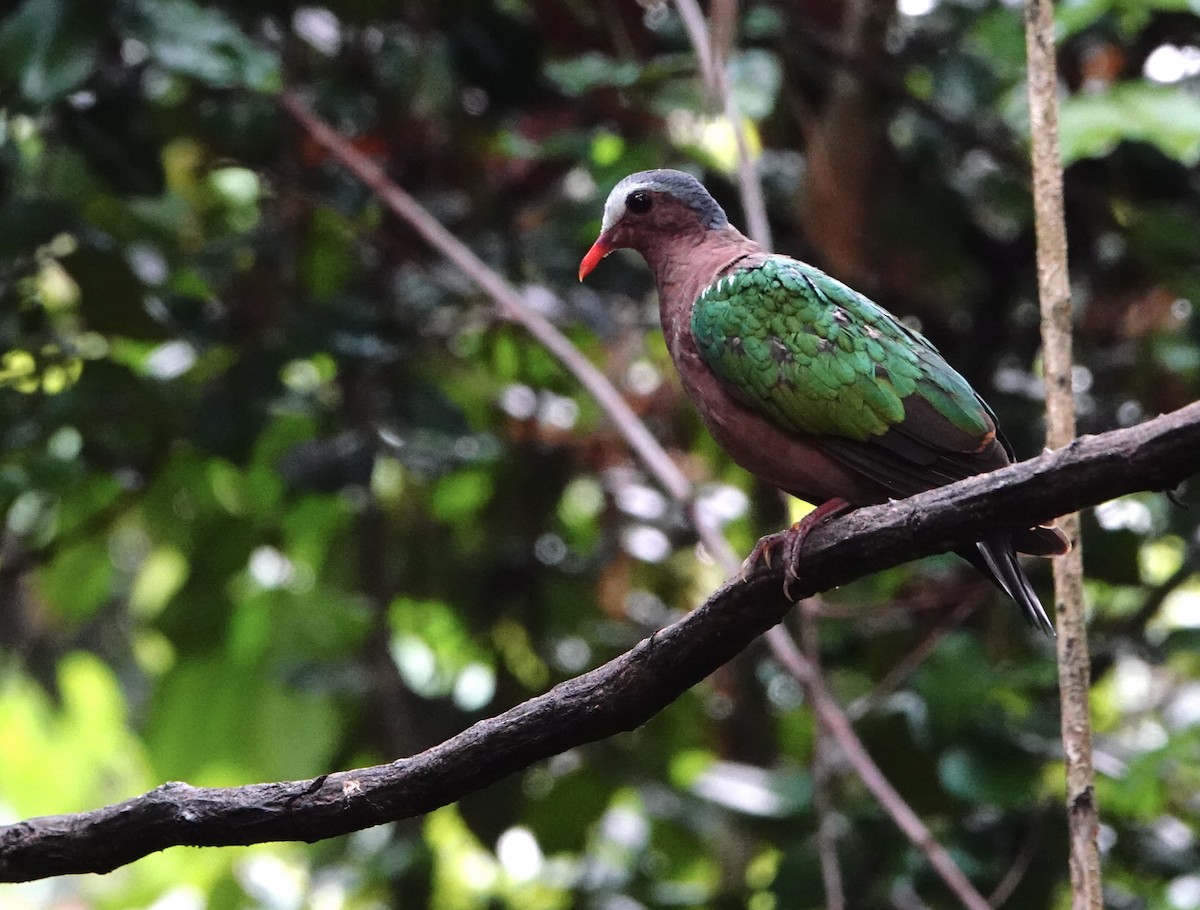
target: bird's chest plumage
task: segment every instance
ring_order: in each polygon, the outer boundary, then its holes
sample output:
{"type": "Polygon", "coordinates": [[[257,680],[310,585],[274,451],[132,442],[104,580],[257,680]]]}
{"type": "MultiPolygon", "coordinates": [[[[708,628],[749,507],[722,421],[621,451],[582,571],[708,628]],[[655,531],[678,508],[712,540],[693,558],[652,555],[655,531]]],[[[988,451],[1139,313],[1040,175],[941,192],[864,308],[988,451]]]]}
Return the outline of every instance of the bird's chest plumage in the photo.
{"type": "Polygon", "coordinates": [[[718,280],[728,272],[744,266],[744,255],[719,258],[706,269],[672,269],[669,263],[657,270],[660,301],[660,318],[665,340],[686,394],[692,400],[712,436],[737,464],[764,480],[808,502],[819,503],[837,496],[867,502],[881,499],[876,489],[865,489],[862,478],[825,454],[802,435],[784,430],[741,399],[708,366],[697,347],[691,325],[694,302],[711,282],[702,281],[698,276],[706,274],[718,280]]]}

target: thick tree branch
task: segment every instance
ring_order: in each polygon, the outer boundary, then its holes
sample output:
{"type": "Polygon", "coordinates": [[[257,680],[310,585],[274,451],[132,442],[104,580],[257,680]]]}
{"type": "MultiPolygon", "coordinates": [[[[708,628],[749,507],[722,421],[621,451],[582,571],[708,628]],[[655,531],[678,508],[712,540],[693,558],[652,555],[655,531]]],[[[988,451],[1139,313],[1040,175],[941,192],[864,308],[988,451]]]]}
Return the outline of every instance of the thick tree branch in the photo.
{"type": "MultiPolygon", "coordinates": [[[[33,819],[0,829],[0,881],[25,881],[68,873],[106,872],[166,847],[247,844],[275,840],[314,841],[434,810],[550,755],[638,727],[780,620],[789,609],[778,572],[761,570],[726,584],[698,609],[608,663],[490,719],[421,754],[384,765],[329,774],[315,779],[216,789],[170,783],[129,801],[89,812],[33,819]]],[[[904,500],[859,510],[816,529],[806,544],[803,594],[815,593],[914,558],[949,549],[992,528],[1021,528],[1134,491],[1170,489],[1200,469],[1200,402],[1138,426],[1076,440],[1064,449],[904,500]]]]}
{"type": "MultiPolygon", "coordinates": [[[[456,264],[490,295],[502,314],[523,324],[579,380],[624,434],[650,470],[677,501],[687,506],[692,492],[687,480],[607,381],[554,326],[526,307],[520,295],[501,277],[454,237],[399,186],[293,95],[285,93],[282,105],[308,134],[369,187],[398,216],[419,232],[431,245],[456,264]]],[[[855,772],[906,835],[966,907],[982,906],[984,902],[945,850],[882,775],[835,700],[829,694],[821,674],[812,669],[784,628],[777,626],[768,630],[766,639],[776,657],[803,685],[817,717],[838,743],[855,772]]],[[[737,559],[718,529],[692,507],[692,519],[700,538],[729,574],[737,573],[737,559]]],[[[702,66],[719,64],[712,50],[707,27],[697,6],[680,3],[680,14],[691,21],[691,31],[702,66]]],[[[757,181],[745,144],[739,145],[740,174],[757,188],[757,181]]],[[[760,194],[746,192],[743,178],[744,208],[766,218],[760,194]]],[[[711,87],[731,97],[727,80],[717,80],[709,72],[705,77],[711,87]]]]}

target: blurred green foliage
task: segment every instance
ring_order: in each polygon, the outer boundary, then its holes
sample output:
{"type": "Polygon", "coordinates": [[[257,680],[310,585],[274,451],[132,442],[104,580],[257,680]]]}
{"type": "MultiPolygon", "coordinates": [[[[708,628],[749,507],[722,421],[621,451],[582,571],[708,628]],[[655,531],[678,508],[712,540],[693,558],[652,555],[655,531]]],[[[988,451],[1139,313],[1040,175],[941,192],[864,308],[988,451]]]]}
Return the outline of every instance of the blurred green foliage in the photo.
{"type": "MultiPolygon", "coordinates": [[[[644,269],[616,256],[583,288],[573,279],[610,185],[633,169],[669,165],[696,169],[739,222],[730,129],[704,96],[682,26],[669,6],[520,0],[394,4],[363,0],[306,6],[263,0],[22,0],[0,17],[0,822],[91,808],[180,777],[204,786],[306,776],[410,754],[616,654],[704,597],[721,580],[681,520],[570,377],[283,116],[273,94],[292,87],[549,315],[609,374],[689,472],[741,551],[787,517],[781,501],[728,462],[703,432],[670,374],[644,269]]],[[[429,816],[314,845],[165,851],[102,878],[65,879],[5,890],[5,908],[170,908],[823,907],[813,787],[824,788],[850,908],[955,906],[925,863],[837,758],[814,775],[817,735],[797,684],[757,647],[636,732],[567,753],[429,816]]],[[[839,3],[762,1],[740,9],[730,80],[752,128],[778,248],[817,262],[917,322],[991,400],[1022,455],[1037,451],[1042,436],[1020,9],[1001,0],[874,1],[858,48],[842,50],[839,3]]],[[[1000,888],[1011,907],[1067,907],[1054,654],[978,576],[946,557],[868,578],[826,598],[819,643],[829,679],[877,761],[985,894],[1000,888]],[[879,688],[894,667],[963,604],[971,616],[906,677],[879,688]]],[[[1185,0],[1087,0],[1060,4],[1064,147],[1083,431],[1121,426],[1196,398],[1200,373],[1200,14],[1185,0]]],[[[1198,497],[1187,512],[1149,494],[1105,505],[1089,516],[1085,549],[1095,638],[1096,749],[1110,907],[1200,908],[1198,497]]]]}

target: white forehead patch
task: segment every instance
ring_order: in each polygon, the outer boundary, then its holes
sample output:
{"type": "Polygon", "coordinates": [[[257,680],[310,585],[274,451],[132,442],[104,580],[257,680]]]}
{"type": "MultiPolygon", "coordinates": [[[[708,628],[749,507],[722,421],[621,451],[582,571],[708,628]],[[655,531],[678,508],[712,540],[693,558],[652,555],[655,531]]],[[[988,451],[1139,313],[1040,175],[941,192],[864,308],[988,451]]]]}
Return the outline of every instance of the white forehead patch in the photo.
{"type": "Polygon", "coordinates": [[[695,178],[682,172],[662,169],[634,173],[624,178],[612,189],[605,203],[602,221],[602,232],[610,229],[619,222],[626,212],[626,201],[631,193],[640,190],[669,193],[692,207],[701,217],[704,224],[709,227],[721,227],[728,224],[725,213],[695,178]]]}
{"type": "Polygon", "coordinates": [[[650,182],[640,178],[640,173],[623,178],[611,191],[605,203],[602,221],[602,231],[607,231],[625,215],[627,197],[635,189],[650,189],[650,182]]]}

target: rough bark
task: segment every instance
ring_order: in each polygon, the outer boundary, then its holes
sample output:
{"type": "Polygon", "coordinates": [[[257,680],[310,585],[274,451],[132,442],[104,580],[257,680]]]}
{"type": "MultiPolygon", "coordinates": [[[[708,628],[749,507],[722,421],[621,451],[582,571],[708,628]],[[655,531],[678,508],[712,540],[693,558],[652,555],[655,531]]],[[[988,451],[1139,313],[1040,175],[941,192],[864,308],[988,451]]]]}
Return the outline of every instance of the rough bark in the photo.
{"type": "MultiPolygon", "coordinates": [[[[762,570],[727,583],[699,608],[608,663],[490,719],[484,720],[426,752],[379,766],[331,773],[314,779],[224,788],[196,788],[175,781],[128,801],[88,812],[32,819],[0,828],[0,881],[25,881],[69,873],[106,872],[166,847],[246,844],[276,840],[314,841],[431,811],[535,762],[568,749],[638,727],[782,619],[791,605],[783,598],[781,574],[762,570]]],[[[920,556],[950,549],[990,528],[1023,528],[1133,491],[1170,489],[1200,470],[1200,402],[1132,428],[1079,439],[1060,450],[908,499],[858,510],[816,529],[806,543],[804,577],[796,587],[805,596],[920,556]]]]}
{"type": "MultiPolygon", "coordinates": [[[[1026,34],[1038,277],[1047,411],[1047,445],[1052,448],[1064,445],[1076,434],[1072,374],[1072,323],[1062,171],[1058,128],[1057,77],[1052,0],[1028,0],[1026,7],[1026,34]]],[[[1065,757],[1072,893],[1074,910],[1100,910],[1103,900],[1098,841],[1099,817],[1095,799],[1090,716],[1090,665],[1083,586],[1083,566],[1079,516],[1071,514],[1064,516],[1059,525],[1074,545],[1070,553],[1055,560],[1054,577],[1058,635],[1057,650],[1060,683],[1061,729],[1065,757]]]]}

